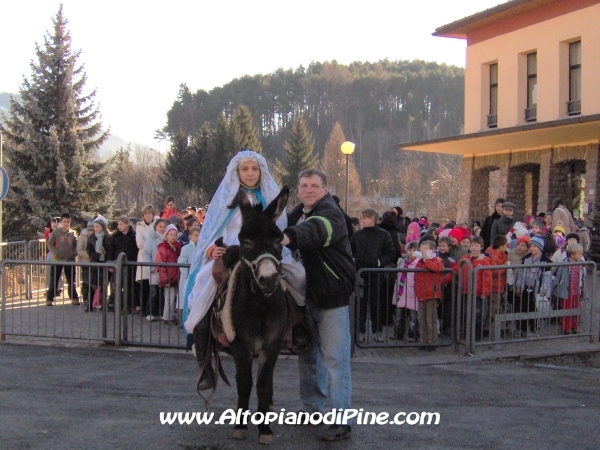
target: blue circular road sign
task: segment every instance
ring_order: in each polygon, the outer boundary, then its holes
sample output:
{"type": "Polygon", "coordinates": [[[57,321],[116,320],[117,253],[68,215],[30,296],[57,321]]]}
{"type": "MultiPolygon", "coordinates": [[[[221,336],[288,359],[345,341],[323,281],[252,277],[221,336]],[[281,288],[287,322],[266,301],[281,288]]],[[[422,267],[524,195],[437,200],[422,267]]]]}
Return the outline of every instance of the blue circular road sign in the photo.
{"type": "Polygon", "coordinates": [[[8,192],[9,188],[9,179],[7,171],[2,167],[0,167],[0,201],[2,201],[6,196],[8,192]]]}

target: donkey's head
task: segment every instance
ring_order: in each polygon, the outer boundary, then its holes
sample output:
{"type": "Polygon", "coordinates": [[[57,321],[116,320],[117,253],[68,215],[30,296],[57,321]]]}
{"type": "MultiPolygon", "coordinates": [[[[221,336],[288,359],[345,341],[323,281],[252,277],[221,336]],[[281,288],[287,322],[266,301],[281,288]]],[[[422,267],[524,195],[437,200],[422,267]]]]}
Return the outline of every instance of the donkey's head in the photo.
{"type": "Polygon", "coordinates": [[[242,226],[239,234],[240,250],[240,256],[244,264],[250,268],[255,281],[264,295],[268,297],[274,293],[278,286],[280,278],[282,253],[281,241],[284,235],[275,223],[283,212],[289,196],[289,188],[285,185],[279,194],[267,207],[264,211],[261,204],[252,205],[245,194],[244,190],[240,188],[238,195],[239,205],[242,216],[242,226]]]}

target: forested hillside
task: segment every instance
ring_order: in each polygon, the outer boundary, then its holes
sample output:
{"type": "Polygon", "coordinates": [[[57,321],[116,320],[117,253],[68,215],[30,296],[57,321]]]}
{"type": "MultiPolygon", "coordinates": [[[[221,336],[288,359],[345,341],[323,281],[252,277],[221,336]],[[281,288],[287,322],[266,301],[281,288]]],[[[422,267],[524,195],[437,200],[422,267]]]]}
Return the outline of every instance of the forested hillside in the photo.
{"type": "MultiPolygon", "coordinates": [[[[229,120],[237,106],[243,104],[250,110],[265,155],[271,162],[276,158],[284,160],[283,144],[289,133],[295,117],[302,115],[315,142],[315,150],[321,158],[334,123],[339,122],[347,139],[357,144],[354,160],[364,188],[368,192],[371,180],[378,179],[389,163],[409,162],[413,157],[393,149],[396,143],[461,134],[463,125],[464,95],[464,69],[453,66],[421,61],[383,61],[374,63],[356,62],[346,66],[336,62],[312,63],[306,68],[279,70],[270,74],[245,76],[209,91],[199,90],[194,93],[184,83],[170,111],[164,131],[171,135],[181,131],[190,136],[196,135],[203,122],[215,127],[221,113],[229,120]]],[[[447,166],[452,174],[458,170],[458,158],[430,156],[426,159],[431,170],[436,170],[440,165],[447,166]]]]}

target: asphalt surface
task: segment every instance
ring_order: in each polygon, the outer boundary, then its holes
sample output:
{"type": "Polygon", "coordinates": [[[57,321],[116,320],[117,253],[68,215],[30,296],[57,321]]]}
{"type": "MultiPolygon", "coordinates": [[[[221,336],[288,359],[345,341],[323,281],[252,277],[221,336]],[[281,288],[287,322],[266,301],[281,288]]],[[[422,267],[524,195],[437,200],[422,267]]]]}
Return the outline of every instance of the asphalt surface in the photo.
{"type": "MultiPolygon", "coordinates": [[[[513,361],[497,362],[464,359],[444,364],[391,364],[389,358],[353,361],[353,406],[372,412],[439,412],[440,425],[353,425],[353,439],[336,443],[323,443],[318,439],[325,426],[274,425],[275,441],[271,448],[288,449],[492,448],[505,449],[541,448],[598,449],[600,437],[600,370],[528,365],[513,361]]],[[[231,425],[160,425],[159,413],[171,411],[204,411],[202,402],[195,392],[196,364],[192,356],[181,352],[153,352],[130,349],[116,350],[110,347],[69,348],[0,343],[0,449],[236,449],[259,448],[257,428],[251,424],[247,441],[233,441],[231,425]]],[[[297,364],[293,357],[283,357],[277,364],[275,375],[275,410],[295,411],[299,406],[297,364]]],[[[235,389],[222,384],[212,402],[212,411],[218,416],[236,403],[235,389]]],[[[232,360],[228,357],[223,360],[230,381],[235,379],[232,360]]],[[[251,405],[256,406],[254,392],[251,405]]]]}

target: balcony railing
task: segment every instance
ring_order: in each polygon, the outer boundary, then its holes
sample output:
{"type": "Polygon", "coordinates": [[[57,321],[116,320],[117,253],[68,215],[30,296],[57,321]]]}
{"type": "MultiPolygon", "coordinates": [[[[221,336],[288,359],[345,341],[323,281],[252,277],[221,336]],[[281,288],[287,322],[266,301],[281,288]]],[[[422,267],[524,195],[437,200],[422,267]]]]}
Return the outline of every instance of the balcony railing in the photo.
{"type": "Polygon", "coordinates": [[[493,128],[497,127],[497,114],[493,114],[495,115],[488,115],[487,118],[487,124],[488,128],[493,128]]]}
{"type": "Polygon", "coordinates": [[[573,100],[575,101],[571,101],[567,102],[567,114],[569,115],[573,115],[580,114],[581,112],[581,100],[573,100]]]}
{"type": "Polygon", "coordinates": [[[537,119],[537,107],[530,107],[532,108],[527,108],[523,111],[525,111],[525,118],[524,118],[526,122],[536,121],[537,119]]]}

